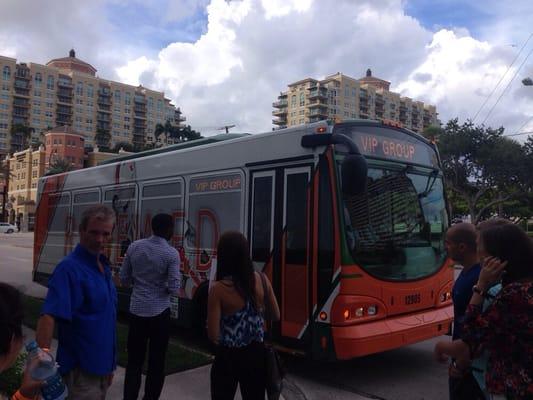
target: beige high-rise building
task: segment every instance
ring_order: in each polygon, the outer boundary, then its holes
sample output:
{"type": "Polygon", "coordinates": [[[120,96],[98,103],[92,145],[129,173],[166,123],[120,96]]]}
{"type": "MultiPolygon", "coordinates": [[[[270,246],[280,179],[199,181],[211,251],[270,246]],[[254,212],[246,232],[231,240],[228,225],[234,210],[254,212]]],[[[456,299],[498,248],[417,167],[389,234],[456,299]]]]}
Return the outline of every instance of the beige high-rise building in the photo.
{"type": "Polygon", "coordinates": [[[42,140],[41,134],[53,127],[68,125],[84,136],[86,145],[112,146],[120,142],[128,142],[139,148],[148,143],[154,143],[158,140],[154,135],[156,123],[164,124],[168,119],[175,126],[185,121],[179,108],[175,107],[162,93],[140,86],[134,86],[100,78],[96,75],[97,69],[76,57],[74,50],[70,50],[68,57],[54,59],[43,65],[32,63],[17,63],[16,59],[0,56],[0,155],[23,150],[23,141],[20,135],[11,136],[12,126],[18,124],[33,128],[32,139],[34,143],[42,140]],[[107,136],[111,139],[106,143],[102,140],[107,136]]]}
{"type": "Polygon", "coordinates": [[[326,77],[323,81],[309,78],[289,84],[287,91],[281,93],[273,104],[274,110],[272,114],[275,118],[272,122],[279,129],[296,125],[327,119],[331,119],[339,122],[350,119],[364,119],[389,120],[401,123],[403,127],[418,132],[431,125],[439,125],[438,114],[435,106],[411,99],[390,91],[390,82],[372,76],[369,68],[365,77],[357,79],[339,73],[326,77]]]}

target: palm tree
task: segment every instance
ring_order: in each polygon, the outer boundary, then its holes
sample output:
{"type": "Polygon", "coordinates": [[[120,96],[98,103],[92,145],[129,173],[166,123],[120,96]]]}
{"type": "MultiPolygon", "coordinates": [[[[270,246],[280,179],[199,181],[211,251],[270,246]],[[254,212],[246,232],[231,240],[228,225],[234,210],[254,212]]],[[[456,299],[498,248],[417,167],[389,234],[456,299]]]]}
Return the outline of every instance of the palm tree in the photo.
{"type": "Polygon", "coordinates": [[[45,174],[45,176],[53,175],[71,171],[73,168],[72,163],[67,160],[63,158],[55,158],[50,164],[50,166],[48,170],[45,174]]]}
{"type": "Polygon", "coordinates": [[[120,150],[121,149],[128,152],[134,152],[134,147],[131,143],[127,142],[119,142],[117,143],[116,143],[110,151],[110,152],[114,153],[118,153],[120,150]]]}
{"type": "Polygon", "coordinates": [[[101,128],[97,128],[97,131],[95,135],[95,141],[100,150],[105,151],[109,151],[110,145],[109,147],[109,143],[111,139],[111,135],[109,131],[101,128]]]}
{"type": "Polygon", "coordinates": [[[10,134],[11,136],[11,152],[17,152],[22,150],[28,147],[32,133],[34,132],[34,128],[23,124],[14,124],[11,128],[10,134]]]}

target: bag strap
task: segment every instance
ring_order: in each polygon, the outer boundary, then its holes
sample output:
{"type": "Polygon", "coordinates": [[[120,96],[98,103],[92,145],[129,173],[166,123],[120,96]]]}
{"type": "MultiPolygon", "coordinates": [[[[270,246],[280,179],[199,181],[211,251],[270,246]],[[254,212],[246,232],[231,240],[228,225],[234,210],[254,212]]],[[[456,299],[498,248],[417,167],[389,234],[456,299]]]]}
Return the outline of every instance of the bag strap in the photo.
{"type": "Polygon", "coordinates": [[[270,321],[271,319],[272,311],[270,305],[270,293],[267,286],[266,282],[266,278],[264,274],[265,273],[259,272],[261,279],[264,295],[263,301],[264,303],[264,309],[263,316],[266,320],[270,321]]]}

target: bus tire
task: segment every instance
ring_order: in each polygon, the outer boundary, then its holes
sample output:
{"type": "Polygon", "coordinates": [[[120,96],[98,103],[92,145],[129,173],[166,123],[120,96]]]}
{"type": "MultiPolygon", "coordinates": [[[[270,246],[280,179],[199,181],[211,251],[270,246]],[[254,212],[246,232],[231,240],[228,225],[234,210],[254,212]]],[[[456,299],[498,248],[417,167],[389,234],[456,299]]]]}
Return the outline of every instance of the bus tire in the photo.
{"type": "Polygon", "coordinates": [[[204,338],[207,338],[207,314],[208,292],[208,283],[206,282],[201,284],[196,291],[194,301],[194,309],[193,328],[198,335],[204,338]]]}

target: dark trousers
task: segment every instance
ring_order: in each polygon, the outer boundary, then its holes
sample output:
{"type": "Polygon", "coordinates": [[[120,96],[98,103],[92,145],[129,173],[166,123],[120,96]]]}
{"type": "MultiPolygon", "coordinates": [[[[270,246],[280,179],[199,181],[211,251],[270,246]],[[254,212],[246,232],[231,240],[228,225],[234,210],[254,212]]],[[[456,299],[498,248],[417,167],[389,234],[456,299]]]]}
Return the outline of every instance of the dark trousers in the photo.
{"type": "Polygon", "coordinates": [[[140,389],[142,374],[142,369],[144,364],[146,351],[148,346],[148,369],[145,383],[144,400],[157,400],[161,393],[165,377],[164,371],[165,367],[165,358],[169,339],[170,319],[170,310],[168,308],[159,315],[152,317],[142,317],[130,314],[129,330],[128,334],[127,345],[128,360],[126,370],[124,388],[124,400],[136,400],[140,389]]]}
{"type": "Polygon", "coordinates": [[[457,378],[453,377],[449,377],[449,396],[450,400],[485,400],[485,397],[472,373],[468,371],[463,377],[457,378]]]}
{"type": "Polygon", "coordinates": [[[217,348],[215,358],[211,370],[211,399],[216,400],[227,400],[234,399],[238,383],[240,385],[241,395],[243,400],[264,400],[265,396],[265,376],[266,372],[265,363],[265,353],[263,343],[253,342],[251,344],[242,348],[233,348],[221,347],[217,348]]]}

